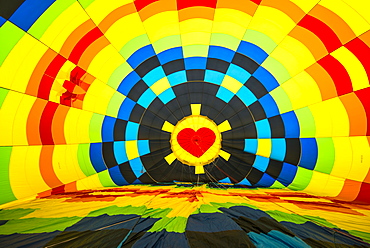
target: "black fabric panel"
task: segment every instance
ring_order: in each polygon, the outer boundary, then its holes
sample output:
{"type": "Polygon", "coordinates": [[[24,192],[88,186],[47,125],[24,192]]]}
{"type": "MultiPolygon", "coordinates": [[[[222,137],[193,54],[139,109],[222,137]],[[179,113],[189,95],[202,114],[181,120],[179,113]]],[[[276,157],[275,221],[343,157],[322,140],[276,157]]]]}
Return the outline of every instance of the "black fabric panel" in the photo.
{"type": "Polygon", "coordinates": [[[207,98],[203,99],[202,104],[202,113],[203,113],[216,123],[217,125],[224,121],[225,119],[220,118],[217,122],[216,118],[224,108],[226,104],[226,103],[219,99],[214,96],[209,95],[207,98]],[[203,111],[203,107],[205,107],[205,108],[203,111]]]}
{"type": "MultiPolygon", "coordinates": [[[[156,98],[150,105],[147,109],[147,111],[150,111],[158,117],[164,121],[167,121],[173,124],[174,126],[178,121],[178,120],[174,114],[172,113],[173,111],[168,106],[170,105],[164,105],[162,101],[158,98],[156,98]]],[[[179,108],[178,104],[177,103],[174,107],[179,108]]],[[[173,101],[170,103],[174,103],[173,101]]]]}
{"type": "Polygon", "coordinates": [[[130,229],[134,227],[138,220],[136,215],[118,215],[110,216],[105,214],[95,217],[86,217],[66,229],[47,244],[47,246],[58,247],[114,247],[118,246],[128,233],[130,229]]]}
{"type": "Polygon", "coordinates": [[[81,231],[83,232],[71,231],[72,232],[65,231],[46,244],[46,247],[58,247],[56,248],[69,247],[117,247],[127,234],[128,234],[129,230],[125,229],[120,229],[116,230],[110,230],[88,231],[81,231]]]}
{"type": "Polygon", "coordinates": [[[235,95],[229,102],[228,105],[232,106],[232,108],[236,111],[234,112],[239,112],[246,108],[246,107],[242,101],[235,95]]]}
{"type": "Polygon", "coordinates": [[[231,64],[225,61],[213,58],[208,58],[207,61],[206,69],[211,70],[217,71],[222,73],[226,74],[227,71],[230,65],[231,64]]]}
{"type": "MultiPolygon", "coordinates": [[[[135,247],[142,248],[149,248],[153,247],[162,248],[160,247],[167,248],[188,248],[190,247],[186,238],[185,233],[168,232],[165,230],[163,230],[159,232],[148,232],[142,237],[141,238],[136,244],[135,242],[135,247]]],[[[125,244],[124,248],[127,248],[126,244],[129,242],[125,242],[125,244]]]]}
{"type": "Polygon", "coordinates": [[[177,121],[176,122],[182,118],[183,118],[183,115],[179,116],[177,116],[173,113],[176,111],[180,109],[181,109],[181,105],[180,107],[178,100],[177,102],[177,98],[176,98],[172,100],[165,105],[169,112],[171,112],[171,113],[177,121]]]}
{"type": "Polygon", "coordinates": [[[177,122],[177,120],[170,111],[162,102],[160,99],[156,98],[149,107],[148,109],[163,120],[166,121],[168,121],[175,125],[177,122]]]}
{"type": "Polygon", "coordinates": [[[147,172],[149,175],[150,173],[150,177],[159,182],[172,182],[176,176],[179,176],[179,172],[176,168],[172,166],[173,164],[170,165],[165,161],[164,160],[159,162],[158,163],[153,165],[153,169],[152,170],[147,172]]]}
{"type": "Polygon", "coordinates": [[[280,115],[279,115],[268,119],[270,125],[271,133],[271,137],[274,138],[285,138],[285,130],[284,123],[280,115]]]}
{"type": "Polygon", "coordinates": [[[151,153],[149,154],[144,155],[140,157],[142,162],[144,165],[146,170],[151,173],[155,171],[152,171],[152,170],[157,168],[156,164],[160,162],[162,163],[163,162],[168,164],[164,159],[164,157],[168,156],[168,155],[173,152],[168,148],[157,150],[153,148],[152,150],[151,148],[151,153]]]}
{"type": "Polygon", "coordinates": [[[221,124],[223,122],[228,118],[220,112],[219,112],[215,118],[213,120],[217,125],[221,124]]]}
{"type": "Polygon", "coordinates": [[[6,19],[9,19],[12,15],[25,1],[26,0],[0,0],[0,16],[6,19]]]}
{"type": "Polygon", "coordinates": [[[246,233],[242,231],[236,223],[226,215],[219,213],[202,213],[200,214],[194,214],[189,216],[185,233],[189,243],[191,247],[236,247],[255,247],[251,241],[246,233]]]}
{"type": "Polygon", "coordinates": [[[249,138],[257,138],[257,132],[256,128],[254,124],[249,124],[251,125],[242,126],[222,133],[222,139],[229,140],[237,140],[249,138]]]}
{"type": "Polygon", "coordinates": [[[227,166],[227,161],[226,161],[222,158],[218,157],[210,164],[204,166],[204,170],[208,172],[208,173],[212,175],[212,177],[211,177],[207,174],[206,173],[208,182],[213,182],[218,181],[225,178],[227,176],[219,169],[221,169],[227,166]]]}
{"type": "Polygon", "coordinates": [[[156,114],[160,113],[164,106],[163,102],[158,98],[155,98],[148,107],[147,109],[154,113],[155,114],[156,114]]]}
{"type": "Polygon", "coordinates": [[[144,184],[153,184],[157,182],[150,176],[148,172],[145,172],[137,179],[144,184]]]}
{"type": "Polygon", "coordinates": [[[267,94],[268,94],[268,91],[266,89],[255,77],[251,76],[247,81],[245,84],[245,86],[253,92],[253,93],[258,99],[262,97],[267,94]]]}
{"type": "Polygon", "coordinates": [[[150,111],[145,111],[141,120],[140,124],[144,125],[151,128],[161,130],[164,123],[164,120],[163,120],[150,111]]]}
{"type": "Polygon", "coordinates": [[[227,147],[235,149],[242,151],[244,150],[245,142],[245,140],[243,139],[241,140],[222,140],[221,144],[223,148],[224,147],[227,147]]]}
{"type": "Polygon", "coordinates": [[[184,95],[179,95],[177,98],[177,100],[178,102],[181,107],[181,108],[187,106],[189,106],[191,104],[189,95],[187,94],[182,94],[184,95]]]}
{"type": "Polygon", "coordinates": [[[170,133],[157,129],[155,129],[142,125],[139,126],[139,130],[138,139],[141,140],[169,140],[170,138],[170,133]]]}
{"type": "Polygon", "coordinates": [[[266,119],[266,115],[263,108],[261,104],[257,101],[258,102],[254,102],[251,106],[250,104],[249,109],[251,112],[255,121],[262,120],[262,119],[266,119]]]}
{"type": "Polygon", "coordinates": [[[220,86],[209,83],[203,83],[203,92],[211,96],[215,96],[217,94],[219,87],[220,86]]]}
{"type": "Polygon", "coordinates": [[[231,63],[232,63],[241,67],[247,71],[251,74],[255,72],[259,66],[259,64],[255,62],[255,61],[248,57],[239,53],[235,53],[234,57],[231,63]]]}
{"type": "Polygon", "coordinates": [[[130,166],[129,162],[126,162],[119,165],[118,164],[121,173],[125,180],[130,184],[134,182],[137,179],[135,174],[133,172],[130,166]]]}
{"type": "Polygon", "coordinates": [[[250,174],[247,177],[247,178],[252,184],[253,185],[259,182],[262,177],[264,173],[252,167],[251,170],[250,174]]]}
{"type": "Polygon", "coordinates": [[[124,141],[125,139],[125,132],[127,124],[127,121],[122,120],[118,119],[117,118],[115,123],[114,130],[114,140],[117,141],[124,141]]]}
{"type": "Polygon", "coordinates": [[[205,70],[194,69],[192,70],[187,70],[186,73],[188,82],[189,81],[203,81],[204,79],[205,74],[205,70]]]}
{"type": "Polygon", "coordinates": [[[204,93],[203,86],[204,88],[205,83],[203,82],[189,82],[188,84],[187,82],[188,91],[190,95],[194,93],[204,93]]]}
{"type": "Polygon", "coordinates": [[[336,247],[345,248],[349,248],[354,247],[358,248],[363,247],[370,247],[370,244],[362,242],[358,237],[355,237],[345,231],[341,230],[342,234],[339,232],[334,232],[335,229],[320,226],[313,223],[309,221],[305,223],[301,224],[297,224],[284,221],[280,223],[293,232],[296,236],[300,238],[306,243],[313,247],[338,248],[336,247]]]}
{"type": "Polygon", "coordinates": [[[149,87],[147,85],[143,80],[141,80],[137,82],[129,92],[127,97],[128,97],[134,101],[137,102],[138,100],[142,95],[149,87]]]}
{"type": "Polygon", "coordinates": [[[250,240],[248,236],[245,232],[238,230],[232,230],[226,231],[211,233],[207,232],[198,232],[186,231],[186,235],[191,248],[207,248],[211,247],[220,248],[224,247],[243,248],[250,248],[255,247],[253,243],[250,240]]]}
{"type": "Polygon", "coordinates": [[[138,104],[136,104],[131,112],[129,119],[129,121],[137,123],[141,123],[140,122],[143,116],[145,111],[147,110],[138,104]]]}
{"type": "Polygon", "coordinates": [[[208,179],[205,174],[198,174],[200,175],[195,174],[195,167],[186,165],[177,160],[175,160],[172,164],[167,166],[167,169],[163,168],[162,172],[157,170],[157,173],[162,173],[161,177],[164,178],[170,178],[170,179],[175,181],[192,182],[207,182],[208,179]]]}
{"type": "Polygon", "coordinates": [[[224,150],[230,153],[231,153],[231,157],[229,159],[225,164],[225,166],[219,168],[222,173],[226,176],[229,177],[232,182],[235,183],[242,181],[246,176],[249,172],[251,168],[251,166],[249,162],[253,160],[254,155],[249,154],[245,154],[245,157],[240,154],[236,155],[238,151],[234,150],[232,154],[229,147],[224,149],[224,150]]]}
{"type": "Polygon", "coordinates": [[[185,70],[184,60],[183,59],[179,59],[177,60],[171,61],[163,65],[162,66],[164,71],[166,75],[169,75],[175,72],[185,70]]]}
{"type": "MultiPolygon", "coordinates": [[[[217,116],[219,115],[219,110],[213,107],[212,105],[205,105],[206,106],[207,106],[208,114],[206,116],[210,119],[216,123],[216,125],[218,125],[224,121],[225,120],[221,118],[217,120],[217,116]]],[[[203,104],[202,107],[203,108],[204,105],[203,104]]]]}
{"type": "Polygon", "coordinates": [[[233,129],[241,126],[252,124],[254,121],[253,117],[250,110],[246,108],[244,108],[244,109],[240,111],[234,116],[230,118],[229,117],[229,122],[233,129]],[[241,123],[238,123],[239,120],[241,120],[241,123]]]}
{"type": "Polygon", "coordinates": [[[182,119],[186,116],[190,115],[191,113],[190,107],[185,109],[181,108],[179,109],[178,109],[175,111],[173,113],[177,119],[181,120],[182,119]],[[185,113],[184,111],[185,110],[185,113]]]}
{"type": "Polygon", "coordinates": [[[266,170],[266,173],[275,179],[277,179],[279,176],[281,172],[283,166],[283,162],[270,159],[268,166],[266,170]]]}
{"type": "Polygon", "coordinates": [[[298,165],[301,155],[301,148],[300,139],[296,138],[291,138],[293,139],[288,138],[290,139],[286,139],[286,155],[284,159],[285,162],[295,165],[298,165]]]}
{"type": "MultiPolygon", "coordinates": [[[[248,168],[244,171],[248,172],[250,168],[253,164],[255,160],[256,156],[256,155],[244,152],[245,151],[229,147],[224,147],[223,151],[224,150],[231,154],[229,161],[233,161],[234,160],[239,163],[239,161],[242,165],[242,167],[246,167],[248,168]],[[234,159],[238,159],[236,160],[234,159]]],[[[238,169],[240,169],[239,167],[238,169]]]]}
{"type": "Polygon", "coordinates": [[[160,66],[160,63],[157,57],[158,56],[154,56],[146,60],[138,66],[137,67],[135,70],[135,71],[140,77],[144,77],[147,73],[159,66],[160,66]]]}
{"type": "Polygon", "coordinates": [[[262,217],[257,220],[253,220],[249,218],[242,216],[241,215],[238,219],[234,219],[235,222],[246,232],[254,232],[258,234],[262,233],[266,234],[273,230],[275,230],[290,236],[293,237],[295,236],[290,230],[278,222],[274,219],[269,217],[262,217]]]}
{"type": "MultiPolygon", "coordinates": [[[[122,245],[122,247],[127,248],[128,248],[132,247],[135,243],[140,242],[140,240],[155,223],[159,219],[149,218],[142,218],[138,220],[136,219],[135,225],[131,232],[125,241],[122,245]]],[[[139,247],[143,247],[145,246],[140,246],[139,244],[139,247]]]]}
{"type": "Polygon", "coordinates": [[[175,117],[176,119],[180,120],[186,116],[191,115],[191,109],[190,104],[191,104],[189,95],[183,93],[182,95],[178,95],[176,99],[172,100],[175,102],[176,100],[177,104],[177,107],[176,104],[175,104],[171,106],[168,106],[169,109],[175,117]]]}
{"type": "Polygon", "coordinates": [[[229,118],[227,118],[229,123],[232,128],[232,129],[236,129],[244,125],[242,117],[237,114],[235,114],[235,115],[229,118]]]}
{"type": "Polygon", "coordinates": [[[11,248],[15,247],[19,248],[42,247],[60,233],[62,232],[58,231],[55,231],[53,232],[47,233],[23,234],[17,234],[19,233],[8,235],[0,235],[1,245],[1,247],[7,247],[11,248]]]}
{"type": "Polygon", "coordinates": [[[201,103],[204,95],[204,93],[200,92],[198,93],[190,93],[190,102],[193,104],[197,104],[201,103]]]}
{"type": "Polygon", "coordinates": [[[103,154],[104,161],[108,168],[111,168],[117,165],[117,162],[114,155],[113,142],[105,142],[101,144],[103,145],[102,146],[103,154]]]}
{"type": "Polygon", "coordinates": [[[170,143],[169,139],[167,140],[149,140],[149,146],[151,151],[156,151],[164,149],[170,149],[170,143]]]}
{"type": "Polygon", "coordinates": [[[221,114],[225,117],[224,120],[228,119],[235,115],[237,113],[231,104],[229,103],[230,104],[226,104],[224,108],[222,110],[220,114],[221,114]]]}

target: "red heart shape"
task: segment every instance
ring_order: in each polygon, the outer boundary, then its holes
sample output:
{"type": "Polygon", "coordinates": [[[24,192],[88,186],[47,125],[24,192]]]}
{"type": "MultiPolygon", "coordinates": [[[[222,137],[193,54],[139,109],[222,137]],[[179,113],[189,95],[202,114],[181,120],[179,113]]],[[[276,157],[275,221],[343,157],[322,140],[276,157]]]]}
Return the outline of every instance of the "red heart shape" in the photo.
{"type": "Polygon", "coordinates": [[[214,132],[211,129],[204,127],[196,131],[190,128],[186,128],[180,131],[177,136],[177,140],[180,146],[185,150],[194,156],[199,158],[200,157],[214,144],[216,136],[214,132]]]}

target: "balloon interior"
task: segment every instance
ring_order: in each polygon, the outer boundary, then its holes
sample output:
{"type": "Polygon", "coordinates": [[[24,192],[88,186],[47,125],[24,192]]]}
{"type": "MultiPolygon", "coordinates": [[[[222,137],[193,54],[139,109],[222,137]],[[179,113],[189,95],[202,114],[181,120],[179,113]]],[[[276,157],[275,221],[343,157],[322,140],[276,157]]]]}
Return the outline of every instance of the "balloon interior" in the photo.
{"type": "Polygon", "coordinates": [[[36,0],[16,0],[0,2],[0,247],[328,247],[370,247],[370,2],[365,0],[36,0]]]}

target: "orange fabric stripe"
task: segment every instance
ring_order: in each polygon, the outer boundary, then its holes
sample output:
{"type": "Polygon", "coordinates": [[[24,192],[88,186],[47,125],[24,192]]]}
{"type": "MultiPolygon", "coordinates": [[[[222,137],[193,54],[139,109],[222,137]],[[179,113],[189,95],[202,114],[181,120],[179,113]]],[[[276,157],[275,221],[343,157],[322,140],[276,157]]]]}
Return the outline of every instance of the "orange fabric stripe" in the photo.
{"type": "Polygon", "coordinates": [[[40,99],[36,99],[32,107],[27,120],[27,137],[29,145],[42,145],[41,140],[39,128],[40,124],[41,116],[46,106],[47,102],[46,100],[40,99]]]}
{"type": "Polygon", "coordinates": [[[335,85],[332,79],[322,66],[316,63],[306,69],[305,71],[307,72],[313,77],[320,89],[322,98],[323,101],[337,96],[337,93],[335,85]]]}
{"type": "Polygon", "coordinates": [[[54,146],[53,146],[45,145],[47,146],[43,146],[41,151],[40,158],[40,171],[43,178],[45,182],[50,188],[54,188],[63,184],[58,178],[55,173],[53,169],[52,161],[54,146]]]}
{"type": "Polygon", "coordinates": [[[364,108],[361,102],[358,98],[355,93],[351,93],[340,96],[340,99],[345,107],[346,108],[350,123],[350,136],[357,136],[366,135],[367,129],[367,122],[366,113],[364,108]]]}

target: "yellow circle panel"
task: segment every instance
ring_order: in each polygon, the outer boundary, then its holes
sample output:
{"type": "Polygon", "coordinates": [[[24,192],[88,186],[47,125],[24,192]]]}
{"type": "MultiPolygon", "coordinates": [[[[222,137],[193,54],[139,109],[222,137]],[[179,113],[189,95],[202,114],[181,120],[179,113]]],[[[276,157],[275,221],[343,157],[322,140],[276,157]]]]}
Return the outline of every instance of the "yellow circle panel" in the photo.
{"type": "Polygon", "coordinates": [[[171,148],[174,154],[179,161],[190,166],[202,166],[210,163],[214,161],[218,156],[220,151],[221,145],[221,134],[218,129],[217,125],[211,120],[205,116],[197,115],[192,115],[184,118],[177,123],[171,135],[171,148]],[[193,130],[192,132],[190,129],[190,138],[187,143],[195,145],[198,141],[203,142],[206,142],[201,140],[207,137],[202,136],[204,129],[207,134],[211,134],[210,130],[214,133],[215,137],[213,144],[212,145],[213,138],[210,142],[208,139],[209,144],[209,148],[200,155],[197,156],[192,154],[189,148],[188,149],[185,145],[178,141],[179,133],[185,130],[189,132],[188,128],[193,130]]]}

